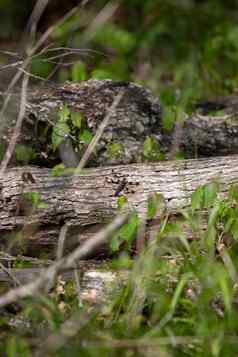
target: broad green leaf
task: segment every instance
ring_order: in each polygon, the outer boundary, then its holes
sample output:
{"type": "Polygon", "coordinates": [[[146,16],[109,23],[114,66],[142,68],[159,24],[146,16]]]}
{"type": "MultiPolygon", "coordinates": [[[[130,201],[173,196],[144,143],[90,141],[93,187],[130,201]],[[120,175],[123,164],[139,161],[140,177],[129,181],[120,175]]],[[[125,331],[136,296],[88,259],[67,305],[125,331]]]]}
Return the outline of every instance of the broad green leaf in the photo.
{"type": "Polygon", "coordinates": [[[93,137],[93,135],[89,130],[85,129],[84,131],[79,134],[79,139],[85,143],[85,144],[89,144],[91,141],[93,137]]]}

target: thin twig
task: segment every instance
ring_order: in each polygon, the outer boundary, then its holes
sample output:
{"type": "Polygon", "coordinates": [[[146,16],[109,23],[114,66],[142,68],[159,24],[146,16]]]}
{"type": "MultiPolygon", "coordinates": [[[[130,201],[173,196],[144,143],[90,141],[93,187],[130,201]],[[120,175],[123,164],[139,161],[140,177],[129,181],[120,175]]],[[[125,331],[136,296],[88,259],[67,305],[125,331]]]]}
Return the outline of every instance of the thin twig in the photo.
{"type": "Polygon", "coordinates": [[[80,276],[80,272],[77,262],[75,264],[74,273],[74,277],[76,285],[76,289],[78,301],[78,306],[80,307],[82,306],[81,291],[80,276]]]}
{"type": "Polygon", "coordinates": [[[15,302],[22,298],[29,296],[33,296],[37,294],[41,289],[45,288],[48,283],[52,280],[52,276],[56,276],[60,272],[73,267],[77,261],[85,257],[101,245],[110,239],[112,233],[119,229],[122,225],[126,223],[129,217],[129,213],[118,216],[108,225],[102,230],[87,241],[81,246],[77,247],[74,251],[67,256],[57,261],[48,268],[43,271],[40,275],[39,278],[32,282],[14,289],[12,289],[5,294],[0,297],[0,307],[3,307],[7,305],[15,302]]]}
{"type": "Polygon", "coordinates": [[[64,224],[61,228],[58,241],[57,251],[56,256],[57,260],[60,260],[63,256],[64,247],[66,236],[68,229],[68,225],[66,224],[64,224]]]}
{"type": "Polygon", "coordinates": [[[49,0],[38,0],[35,5],[33,10],[31,14],[26,27],[26,31],[30,33],[32,37],[34,35],[35,35],[37,27],[39,21],[49,2],[49,0]]]}
{"type": "Polygon", "coordinates": [[[0,170],[0,177],[3,177],[3,175],[10,160],[14,151],[18,138],[20,134],[23,121],[25,114],[26,109],[27,93],[27,89],[29,78],[29,76],[25,74],[23,78],[22,84],[21,97],[20,107],[15,127],[12,135],[7,149],[3,159],[1,163],[0,170]]]}
{"type": "Polygon", "coordinates": [[[0,261],[0,267],[4,273],[5,272],[8,275],[13,282],[15,286],[20,286],[20,283],[18,279],[11,273],[11,269],[6,268],[0,261]]]}
{"type": "Polygon", "coordinates": [[[103,133],[106,126],[107,126],[110,119],[112,115],[113,115],[123,96],[123,92],[121,90],[118,95],[115,98],[110,108],[109,109],[107,114],[103,120],[98,128],[96,133],[87,148],[83,156],[80,161],[80,162],[77,168],[77,172],[83,169],[92,153],[103,133]]]}
{"type": "MultiPolygon", "coordinates": [[[[32,57],[33,55],[37,53],[37,52],[44,43],[55,29],[56,27],[60,25],[70,17],[74,14],[75,14],[78,9],[78,5],[72,9],[65,15],[55,24],[48,28],[42,35],[34,47],[28,49],[28,56],[24,61],[21,68],[25,70],[29,65],[31,63],[32,57]]],[[[0,114],[0,120],[2,117],[2,124],[3,122],[3,116],[7,107],[8,104],[11,97],[11,92],[13,88],[17,83],[21,77],[23,72],[18,70],[17,72],[12,79],[8,86],[8,87],[5,92],[6,96],[0,114]]]]}
{"type": "Polygon", "coordinates": [[[21,60],[19,61],[5,65],[4,65],[0,67],[0,71],[4,71],[3,70],[19,66],[23,64],[23,60],[21,60]]]}

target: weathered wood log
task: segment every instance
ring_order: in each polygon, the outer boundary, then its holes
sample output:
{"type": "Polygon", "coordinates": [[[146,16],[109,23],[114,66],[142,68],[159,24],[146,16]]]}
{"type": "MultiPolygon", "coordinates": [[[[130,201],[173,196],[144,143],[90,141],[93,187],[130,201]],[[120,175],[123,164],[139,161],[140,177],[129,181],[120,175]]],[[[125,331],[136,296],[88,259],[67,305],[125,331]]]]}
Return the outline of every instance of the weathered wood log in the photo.
{"type": "MultiPolygon", "coordinates": [[[[86,239],[90,236],[104,224],[118,213],[118,197],[121,195],[125,196],[128,202],[128,207],[136,209],[143,217],[147,210],[147,201],[149,196],[157,192],[162,194],[169,211],[176,212],[189,204],[192,192],[199,186],[215,180],[221,183],[222,192],[226,192],[231,184],[238,184],[238,156],[232,156],[203,159],[166,162],[147,165],[141,164],[99,168],[85,170],[82,174],[66,175],[55,177],[51,175],[51,170],[32,167],[13,168],[8,170],[4,177],[0,179],[1,194],[0,199],[0,224],[1,240],[4,236],[3,233],[19,230],[26,237],[32,242],[44,232],[46,238],[48,232],[48,245],[52,239],[56,243],[60,227],[65,224],[69,224],[79,237],[80,233],[86,239]],[[36,204],[32,206],[31,200],[35,198],[33,192],[37,192],[35,200],[36,204]]],[[[73,239],[73,231],[69,239],[73,239]]]]}
{"type": "MultiPolygon", "coordinates": [[[[120,281],[122,287],[122,282],[125,281],[128,276],[128,272],[124,270],[120,271],[114,271],[106,267],[104,261],[96,265],[94,261],[90,266],[89,262],[84,262],[81,269],[77,269],[76,271],[79,276],[80,282],[80,296],[82,300],[87,300],[94,303],[98,303],[108,297],[109,294],[115,293],[115,285],[117,281],[117,288],[119,288],[118,281],[120,281]]],[[[6,285],[10,285],[16,281],[20,284],[26,284],[37,279],[44,269],[37,268],[18,268],[10,270],[10,275],[2,270],[0,270],[0,284],[7,283],[6,285]]],[[[58,278],[58,285],[64,286],[64,282],[75,279],[75,270],[71,269],[60,274],[58,278]]]]}
{"type": "Polygon", "coordinates": [[[185,121],[182,131],[182,136],[180,133],[180,146],[188,157],[199,156],[206,156],[206,157],[238,153],[238,112],[233,112],[235,113],[221,116],[201,115],[195,113],[192,117],[185,121]]]}
{"type": "MultiPolygon", "coordinates": [[[[71,111],[71,115],[67,123],[69,127],[74,128],[70,134],[71,144],[80,157],[82,143],[79,138],[80,128],[86,128],[93,134],[94,134],[118,94],[122,92],[123,96],[115,111],[111,116],[108,124],[104,131],[103,136],[97,146],[95,154],[90,164],[96,166],[103,165],[136,162],[142,154],[143,148],[143,143],[147,136],[155,134],[159,137],[162,130],[160,101],[158,97],[153,96],[151,92],[139,85],[132,83],[123,81],[101,80],[88,80],[90,81],[65,83],[64,85],[52,88],[45,88],[29,93],[26,109],[26,116],[21,137],[21,142],[30,147],[39,155],[38,159],[39,163],[51,165],[60,160],[58,154],[53,152],[51,140],[52,129],[56,124],[59,119],[59,109],[66,105],[71,111]],[[82,121],[77,127],[72,118],[75,113],[80,114],[82,121]],[[116,155],[111,155],[110,145],[116,144],[118,149],[116,155]]],[[[8,130],[6,138],[11,138],[11,120],[8,120],[8,130]]],[[[58,137],[64,139],[65,132],[61,129],[57,133],[58,137]]],[[[18,94],[18,100],[14,95],[14,101],[13,105],[20,100],[18,94]]],[[[69,156],[72,155],[69,148],[69,156]]]]}
{"type": "MultiPolygon", "coordinates": [[[[67,161],[72,166],[76,166],[75,162],[82,153],[83,149],[78,138],[79,130],[74,128],[70,135],[70,140],[64,149],[64,158],[60,157],[59,153],[53,151],[51,140],[52,130],[59,118],[58,110],[65,105],[74,113],[80,113],[87,128],[94,134],[105,115],[108,109],[119,92],[123,92],[123,97],[118,107],[110,120],[88,166],[96,166],[114,164],[122,164],[140,162],[146,159],[143,146],[147,137],[153,138],[158,145],[160,151],[164,153],[167,157],[171,158],[171,152],[182,150],[187,158],[207,156],[213,156],[238,153],[238,115],[233,104],[228,109],[228,113],[222,116],[202,115],[195,113],[182,124],[175,125],[174,129],[169,132],[163,128],[161,107],[159,98],[155,96],[148,90],[136,84],[120,81],[102,80],[90,80],[85,82],[75,83],[67,83],[61,86],[29,91],[27,107],[27,113],[19,142],[34,149],[35,155],[30,162],[43,166],[51,167],[63,160],[67,167],[67,161]],[[72,146],[76,154],[72,153],[72,146]]],[[[1,139],[5,145],[11,136],[11,128],[14,124],[14,118],[19,110],[16,106],[15,113],[13,108],[19,101],[19,95],[14,95],[10,108],[11,112],[7,118],[5,134],[1,139]]],[[[68,123],[70,127],[74,126],[70,117],[68,123]]],[[[58,136],[64,136],[64,132],[60,132],[58,136]]],[[[237,96],[233,96],[232,104],[237,96]]]]}

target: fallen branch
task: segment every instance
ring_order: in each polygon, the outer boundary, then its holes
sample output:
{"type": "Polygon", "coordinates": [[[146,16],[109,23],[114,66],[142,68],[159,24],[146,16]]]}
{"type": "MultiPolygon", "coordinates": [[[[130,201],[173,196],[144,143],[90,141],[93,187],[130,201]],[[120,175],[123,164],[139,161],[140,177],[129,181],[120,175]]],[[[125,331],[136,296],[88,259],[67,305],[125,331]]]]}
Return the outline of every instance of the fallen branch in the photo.
{"type": "Polygon", "coordinates": [[[0,232],[25,227],[49,228],[60,227],[65,223],[70,223],[75,226],[80,227],[91,226],[95,224],[102,224],[117,213],[118,198],[121,194],[126,198],[130,207],[138,210],[139,214],[146,213],[148,196],[156,192],[162,194],[167,205],[168,211],[175,212],[189,205],[191,195],[199,185],[203,185],[215,180],[221,184],[222,191],[226,192],[232,184],[238,184],[238,156],[228,156],[196,160],[174,161],[146,165],[142,164],[100,168],[85,170],[82,174],[64,175],[56,177],[52,176],[51,170],[32,167],[13,168],[7,171],[4,177],[0,178],[1,195],[0,200],[0,232]],[[31,200],[32,191],[38,193],[38,205],[32,207],[31,200]]]}
{"type": "Polygon", "coordinates": [[[7,305],[15,302],[22,298],[29,296],[33,296],[37,294],[42,290],[45,290],[47,287],[52,285],[52,281],[60,272],[74,267],[74,264],[79,260],[84,258],[92,251],[103,243],[109,240],[112,234],[124,224],[128,219],[128,214],[117,216],[110,225],[108,225],[91,239],[86,242],[80,247],[76,248],[72,253],[65,257],[57,261],[48,268],[43,271],[40,275],[39,278],[27,284],[14,289],[12,289],[5,294],[0,297],[0,307],[3,307],[7,305]]]}

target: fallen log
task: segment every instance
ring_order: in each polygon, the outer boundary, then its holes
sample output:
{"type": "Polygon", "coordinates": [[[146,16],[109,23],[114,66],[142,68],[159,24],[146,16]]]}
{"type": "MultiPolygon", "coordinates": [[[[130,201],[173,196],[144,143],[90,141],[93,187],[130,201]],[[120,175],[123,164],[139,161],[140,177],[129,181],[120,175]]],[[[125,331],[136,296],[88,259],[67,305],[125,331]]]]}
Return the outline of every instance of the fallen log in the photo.
{"type": "MultiPolygon", "coordinates": [[[[87,128],[94,135],[117,95],[123,93],[122,99],[109,121],[90,161],[88,166],[101,166],[124,164],[144,161],[154,159],[146,156],[144,150],[144,143],[147,138],[152,138],[158,144],[157,149],[168,158],[172,158],[177,151],[182,151],[186,158],[203,157],[232,154],[238,153],[238,120],[237,107],[231,104],[225,114],[218,116],[210,115],[206,111],[204,116],[195,111],[190,117],[184,114],[184,119],[175,125],[173,129],[169,131],[164,129],[162,118],[163,112],[159,98],[155,96],[148,90],[139,85],[130,82],[106,80],[90,80],[77,83],[68,82],[63,85],[50,88],[41,88],[29,91],[27,99],[26,114],[21,133],[19,143],[32,149],[32,154],[28,162],[36,165],[51,167],[63,161],[66,166],[75,167],[83,153],[85,147],[80,140],[83,127],[87,128]],[[62,145],[65,133],[69,134],[67,142],[62,150],[58,152],[53,149],[52,134],[59,120],[59,110],[65,106],[69,107],[71,114],[65,122],[67,130],[58,130],[58,139],[62,136],[62,145]],[[80,116],[75,120],[75,114],[80,116]]],[[[3,146],[7,145],[12,135],[12,131],[19,108],[20,96],[16,94],[9,106],[9,111],[5,114],[6,120],[1,123],[1,132],[2,136],[0,141],[3,146]]],[[[0,97],[4,98],[4,94],[0,92],[0,97]]]]}
{"type": "MultiPolygon", "coordinates": [[[[39,245],[56,245],[60,228],[66,224],[71,228],[69,242],[77,236],[77,241],[86,240],[118,213],[118,198],[122,195],[127,199],[129,209],[136,209],[143,218],[147,213],[147,199],[154,193],[159,193],[163,196],[168,212],[175,213],[188,206],[190,202],[191,195],[199,185],[203,185],[215,180],[221,184],[221,190],[224,194],[230,186],[238,183],[238,155],[194,160],[172,161],[145,165],[146,164],[125,165],[114,167],[105,167],[84,170],[81,174],[77,173],[73,175],[65,174],[55,177],[50,169],[45,169],[34,167],[10,168],[0,180],[1,193],[0,200],[0,222],[1,242],[10,237],[3,234],[20,231],[32,246],[34,240],[39,245]]],[[[154,221],[159,218],[159,214],[154,221]]]]}
{"type": "MultiPolygon", "coordinates": [[[[87,300],[91,302],[98,302],[102,299],[104,300],[108,294],[115,293],[115,283],[119,281],[125,281],[128,276],[128,271],[114,271],[106,267],[105,263],[97,264],[94,262],[90,263],[88,262],[79,262],[81,267],[77,269],[73,269],[63,272],[59,275],[57,284],[64,287],[64,283],[75,279],[75,273],[79,274],[80,284],[80,296],[82,300],[87,300]]],[[[44,269],[34,268],[17,268],[15,269],[10,269],[9,274],[6,271],[0,270],[0,284],[6,283],[7,286],[17,282],[21,285],[29,283],[37,279],[44,269]]]]}

